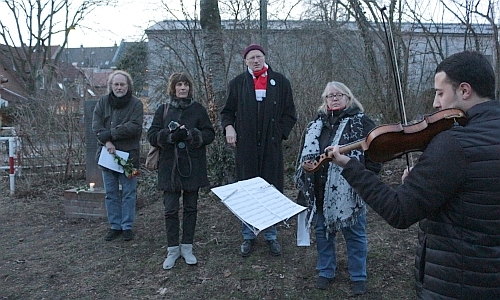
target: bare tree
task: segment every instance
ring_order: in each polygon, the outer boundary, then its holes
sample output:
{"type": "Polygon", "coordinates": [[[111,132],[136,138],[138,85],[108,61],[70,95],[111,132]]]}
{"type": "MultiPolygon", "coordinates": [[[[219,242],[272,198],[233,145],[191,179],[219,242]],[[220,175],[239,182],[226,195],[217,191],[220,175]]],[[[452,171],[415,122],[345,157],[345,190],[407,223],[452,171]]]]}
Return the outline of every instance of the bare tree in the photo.
{"type": "MultiPolygon", "coordinates": [[[[344,52],[345,43],[336,42],[339,32],[350,31],[349,42],[357,34],[362,43],[363,59],[352,60],[353,52],[347,53],[339,68],[365,70],[356,75],[357,80],[363,87],[352,84],[361,95],[368,112],[386,122],[402,121],[398,103],[404,103],[408,116],[417,117],[432,109],[430,98],[433,97],[432,85],[433,69],[444,58],[454,52],[466,49],[486,51],[494,47],[492,60],[496,71],[500,71],[498,59],[500,52],[498,48],[498,29],[495,23],[494,8],[498,6],[498,0],[481,1],[475,0],[410,1],[398,0],[385,1],[387,7],[385,11],[387,28],[383,28],[380,2],[368,0],[307,0],[303,17],[324,22],[326,41],[332,43],[326,49],[331,49],[332,65],[336,64],[335,57],[344,52]],[[486,32],[492,32],[492,37],[489,43],[484,42],[486,32]],[[399,80],[402,93],[395,90],[399,80]],[[386,39],[385,32],[390,32],[390,42],[386,39]],[[357,28],[349,28],[354,20],[357,28]],[[455,36],[452,40],[448,34],[452,31],[455,36]],[[394,64],[398,66],[397,71],[393,73],[394,64]],[[456,37],[462,37],[461,44],[456,37]],[[389,54],[394,54],[392,60],[389,54]]],[[[352,71],[331,74],[343,82],[349,82],[347,74],[352,75],[352,71]]],[[[338,62],[334,69],[339,70],[338,62]]]]}
{"type": "Polygon", "coordinates": [[[168,1],[162,1],[162,8],[171,20],[157,23],[154,27],[153,31],[160,34],[153,34],[147,31],[149,41],[148,42],[149,85],[150,89],[149,96],[149,106],[155,107],[159,104],[164,103],[166,92],[166,88],[169,76],[174,72],[187,72],[194,80],[196,94],[199,101],[206,105],[206,87],[204,79],[206,75],[205,65],[203,59],[203,43],[199,21],[196,15],[196,6],[194,12],[190,12],[181,0],[180,11],[173,10],[168,1]],[[164,34],[168,32],[175,33],[174,35],[164,34]]]}
{"type": "Polygon", "coordinates": [[[0,22],[0,38],[7,47],[8,55],[0,59],[9,59],[18,76],[25,85],[28,92],[35,96],[41,91],[39,87],[42,79],[45,86],[50,85],[57,70],[56,64],[64,51],[53,52],[52,44],[55,37],[63,36],[63,41],[61,48],[65,47],[71,30],[77,27],[84,18],[96,7],[109,4],[112,0],[86,0],[76,7],[70,0],[2,0],[0,4],[8,11],[3,13],[0,22]],[[7,21],[12,21],[13,27],[8,25],[7,21]]]}
{"type": "Polygon", "coordinates": [[[493,32],[492,36],[493,50],[494,56],[492,57],[492,61],[496,76],[496,99],[500,99],[500,49],[498,26],[495,19],[495,10],[499,5],[498,1],[490,0],[480,1],[482,0],[466,0],[464,4],[463,1],[448,0],[450,1],[439,0],[449,13],[453,14],[457,20],[458,20],[467,27],[467,31],[464,37],[466,39],[464,42],[464,49],[467,49],[467,33],[470,32],[475,43],[474,44],[473,50],[479,51],[483,48],[478,38],[473,25],[484,21],[489,24],[493,32]],[[475,20],[474,16],[479,17],[480,20],[475,20]]]}
{"type": "Polygon", "coordinates": [[[19,162],[26,174],[30,171],[58,174],[64,179],[84,175],[85,133],[82,122],[80,94],[71,89],[71,83],[57,85],[56,82],[63,82],[66,77],[74,79],[84,75],[77,69],[65,67],[61,69],[60,58],[66,45],[70,32],[96,7],[109,4],[112,0],[85,0],[78,5],[68,0],[1,0],[0,5],[2,16],[0,23],[0,43],[4,44],[0,58],[2,64],[9,67],[24,87],[29,96],[27,101],[15,104],[15,124],[21,143],[21,158],[19,162]],[[63,39],[62,45],[54,45],[54,41],[63,39]]]}

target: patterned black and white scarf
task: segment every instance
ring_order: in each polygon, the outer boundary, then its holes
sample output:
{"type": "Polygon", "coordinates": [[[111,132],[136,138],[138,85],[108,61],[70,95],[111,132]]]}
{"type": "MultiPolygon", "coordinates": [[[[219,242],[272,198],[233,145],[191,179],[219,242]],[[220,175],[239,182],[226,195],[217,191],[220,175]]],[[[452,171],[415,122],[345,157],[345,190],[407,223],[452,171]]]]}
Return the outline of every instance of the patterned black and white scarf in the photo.
{"type": "MultiPolygon", "coordinates": [[[[323,210],[327,232],[332,232],[354,225],[357,221],[358,217],[366,212],[366,206],[364,202],[341,175],[342,168],[330,162],[328,172],[328,176],[325,187],[323,210]]],[[[304,194],[313,215],[315,211],[314,174],[310,173],[304,172],[301,166],[303,161],[314,159],[319,156],[323,149],[319,149],[319,139],[323,125],[323,118],[317,118],[308,125],[305,136],[303,147],[294,179],[297,187],[304,194]]],[[[342,119],[333,139],[331,145],[342,145],[359,140],[363,137],[362,112],[358,114],[342,119]]],[[[363,151],[355,149],[346,154],[350,157],[354,157],[359,160],[363,155],[363,151]]]]}

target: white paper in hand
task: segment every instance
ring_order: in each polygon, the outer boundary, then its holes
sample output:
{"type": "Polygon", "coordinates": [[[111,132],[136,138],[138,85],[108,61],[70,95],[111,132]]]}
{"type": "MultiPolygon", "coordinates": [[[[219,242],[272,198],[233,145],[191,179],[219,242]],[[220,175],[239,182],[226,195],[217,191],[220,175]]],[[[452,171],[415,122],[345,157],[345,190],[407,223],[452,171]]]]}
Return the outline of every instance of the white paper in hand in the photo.
{"type": "MultiPolygon", "coordinates": [[[[124,173],[124,171],[122,167],[115,162],[114,157],[112,154],[108,153],[108,152],[105,146],[103,146],[101,150],[100,156],[97,164],[106,168],[120,173],[124,173]]],[[[129,153],[124,151],[116,150],[116,154],[120,157],[126,160],[128,159],[129,155],[129,153]]]]}

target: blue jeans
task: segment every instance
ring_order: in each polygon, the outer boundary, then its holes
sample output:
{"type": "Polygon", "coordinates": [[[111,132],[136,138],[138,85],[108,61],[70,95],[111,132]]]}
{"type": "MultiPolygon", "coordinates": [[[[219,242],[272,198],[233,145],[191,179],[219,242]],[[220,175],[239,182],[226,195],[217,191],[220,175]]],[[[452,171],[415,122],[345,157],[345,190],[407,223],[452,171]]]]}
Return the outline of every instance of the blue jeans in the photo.
{"type": "Polygon", "coordinates": [[[137,194],[137,177],[129,178],[122,173],[117,172],[105,169],[103,168],[102,173],[105,191],[106,195],[105,200],[108,220],[112,229],[119,230],[130,230],[135,220],[135,214],[137,194]],[[121,184],[122,188],[121,195],[119,185],[121,184]]]}
{"type": "MultiPolygon", "coordinates": [[[[275,225],[272,226],[264,230],[263,231],[265,240],[269,241],[270,240],[276,240],[277,236],[277,230],[275,225]]],[[[242,234],[244,239],[252,240],[256,238],[256,237],[252,230],[242,222],[242,234]]]]}
{"type": "MultiPolygon", "coordinates": [[[[366,271],[367,248],[366,229],[366,214],[358,217],[358,222],[354,225],[350,227],[341,228],[346,243],[348,262],[348,269],[351,281],[366,281],[367,276],[366,271]]],[[[335,249],[336,237],[336,232],[330,233],[327,240],[326,235],[326,228],[324,224],[324,217],[321,211],[314,216],[315,228],[315,232],[318,255],[317,268],[320,276],[328,278],[334,278],[337,266],[335,249]]]]}

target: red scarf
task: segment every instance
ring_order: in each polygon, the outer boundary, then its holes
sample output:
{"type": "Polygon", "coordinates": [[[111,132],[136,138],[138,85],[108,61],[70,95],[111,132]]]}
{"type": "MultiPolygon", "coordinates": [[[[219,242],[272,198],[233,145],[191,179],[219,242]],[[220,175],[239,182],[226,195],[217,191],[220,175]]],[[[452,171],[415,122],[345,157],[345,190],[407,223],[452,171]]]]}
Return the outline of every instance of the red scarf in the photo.
{"type": "Polygon", "coordinates": [[[267,72],[268,68],[265,64],[262,69],[258,71],[253,72],[253,71],[249,69],[249,71],[252,75],[253,76],[255,92],[257,101],[261,101],[266,97],[267,81],[267,72]]]}

